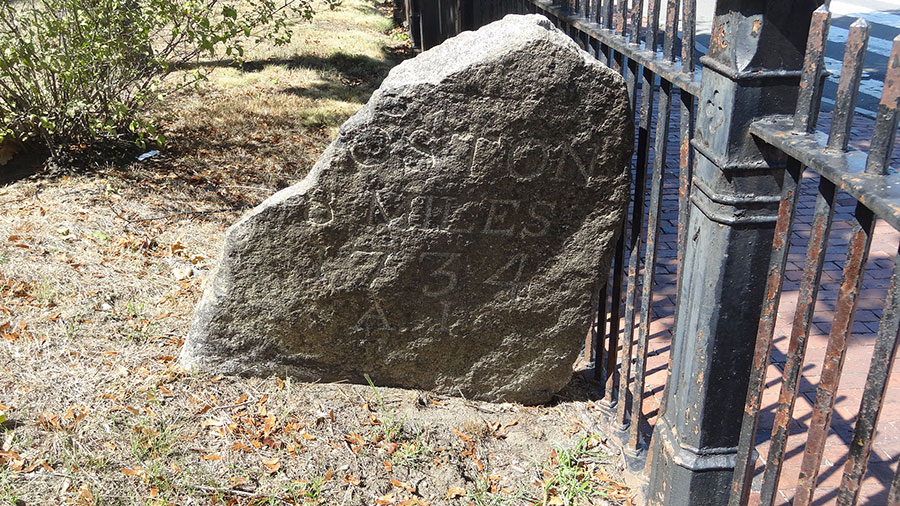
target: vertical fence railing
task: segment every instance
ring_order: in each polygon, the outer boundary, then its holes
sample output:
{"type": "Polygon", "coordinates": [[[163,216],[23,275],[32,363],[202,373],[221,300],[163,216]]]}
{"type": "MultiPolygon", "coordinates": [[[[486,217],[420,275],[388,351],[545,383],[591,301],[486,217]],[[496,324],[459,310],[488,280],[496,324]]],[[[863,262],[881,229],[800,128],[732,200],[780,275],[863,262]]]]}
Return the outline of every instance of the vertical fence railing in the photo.
{"type": "MultiPolygon", "coordinates": [[[[631,408],[631,419],[629,423],[628,441],[626,449],[632,452],[638,451],[642,442],[640,437],[647,344],[649,330],[645,331],[645,323],[649,326],[649,302],[652,296],[652,286],[645,286],[644,291],[640,293],[640,299],[636,302],[638,294],[637,267],[641,259],[640,254],[642,234],[640,223],[641,216],[636,216],[631,223],[636,230],[635,239],[632,245],[631,256],[634,260],[629,266],[628,294],[631,303],[627,305],[626,311],[631,313],[631,319],[626,315],[626,326],[634,327],[633,312],[640,312],[641,321],[634,346],[637,359],[634,364],[631,408]]],[[[651,127],[654,110],[654,99],[656,91],[656,77],[650,68],[644,66],[641,73],[640,111],[636,155],[636,171],[641,185],[635,184],[635,195],[641,193],[640,202],[643,211],[644,185],[647,177],[651,139],[651,127]]],[[[647,25],[643,30],[645,47],[655,53],[657,42],[658,13],[660,0],[649,0],[647,25]]],[[[644,282],[652,278],[654,270],[648,260],[643,263],[645,271],[644,282]]],[[[651,191],[650,215],[652,221],[654,205],[659,203],[659,195],[651,191]],[[655,194],[657,201],[652,201],[655,194]]],[[[648,252],[657,245],[648,234],[646,246],[648,252]]],[[[634,25],[640,39],[640,22],[634,25]]],[[[654,176],[653,185],[658,180],[654,176]]],[[[635,199],[635,208],[639,200],[635,199]]]]}
{"type": "MultiPolygon", "coordinates": [[[[620,388],[627,387],[627,381],[622,382],[621,370],[626,367],[622,354],[618,353],[620,342],[619,337],[622,324],[622,320],[619,316],[622,310],[622,294],[626,253],[626,237],[627,223],[623,222],[622,229],[616,247],[613,268],[608,340],[606,348],[607,358],[606,377],[602,405],[610,412],[614,412],[620,399],[624,407],[625,397],[620,395],[620,388]]],[[[627,35],[627,2],[621,1],[617,4],[612,0],[603,0],[601,9],[605,16],[604,27],[623,38],[627,35]]],[[[601,43],[606,49],[607,60],[614,62],[613,68],[625,76],[631,110],[635,111],[636,93],[634,75],[622,52],[613,52],[609,46],[601,43]]]]}
{"type": "MultiPolygon", "coordinates": [[[[776,106],[746,127],[766,147],[765,160],[712,161],[721,171],[784,170],[777,191],[749,203],[775,206],[771,248],[754,245],[768,255],[768,268],[760,285],[765,287],[754,344],[747,353],[749,368],[743,419],[732,420],[736,440],[734,450],[712,448],[694,453],[699,464],[670,460],[667,465],[685,466],[690,474],[734,469],[729,490],[717,489],[714,482],[695,481],[703,490],[680,496],[651,481],[648,503],[677,505],[684,496],[693,498],[691,504],[746,505],[756,493],[760,505],[779,503],[779,488],[801,388],[817,300],[833,228],[839,195],[849,194],[856,202],[849,220],[849,236],[820,378],[817,386],[793,504],[812,505],[838,392],[877,218],[900,230],[900,176],[889,170],[900,108],[900,38],[895,39],[868,154],[848,146],[870,29],[864,19],[850,25],[828,135],[816,132],[823,90],[825,53],[831,15],[825,7],[810,11],[791,13],[810,25],[802,69],[761,66],[769,81],[758,81],[785,96],[793,115],[776,106]],[[796,229],[803,182],[812,172],[818,180],[804,257],[800,264],[797,298],[781,372],[779,392],[758,488],[753,486],[760,415],[778,329],[777,316],[796,229]],[[782,83],[795,79],[793,91],[782,83]]],[[[510,13],[541,13],[598,59],[623,75],[635,118],[636,136],[631,207],[618,244],[608,282],[599,297],[595,324],[585,344],[586,359],[594,364],[602,390],[601,404],[627,455],[632,476],[645,479],[662,464],[653,460],[646,469],[648,420],[645,416],[648,345],[651,335],[664,189],[667,179],[677,179],[676,293],[680,296],[686,279],[695,284],[703,266],[685,265],[687,247],[702,229],[688,222],[703,195],[693,200],[695,153],[701,153],[708,168],[715,153],[703,153],[694,139],[698,108],[711,106],[715,97],[703,96],[696,47],[696,0],[493,0],[473,3],[473,29],[510,13]],[[678,114],[677,171],[667,155],[673,111],[678,114]]],[[[831,498],[839,505],[852,505],[859,500],[900,337],[900,261],[894,256],[893,269],[840,485],[831,498]]],[[[675,388],[672,378],[684,377],[684,368],[697,366],[677,359],[676,348],[689,355],[692,343],[675,341],[674,330],[666,367],[666,389],[675,388]]],[[[740,14],[744,5],[769,16],[771,12],[752,0],[718,0],[727,4],[717,15],[740,14]]],[[[721,67],[714,70],[737,84],[736,97],[749,97],[738,88],[757,76],[721,67]]],[[[894,475],[886,499],[888,504],[900,506],[900,473],[894,475]]],[[[717,204],[735,206],[731,218],[743,222],[742,210],[726,192],[714,196],[717,204]]],[[[713,33],[712,45],[725,52],[730,33],[713,33]]],[[[672,395],[662,395],[658,413],[661,418],[672,395]]],[[[702,389],[718,387],[698,372],[702,389]]],[[[688,323],[678,321],[686,314],[681,308],[675,312],[675,328],[688,323]]],[[[749,217],[746,223],[767,223],[768,217],[749,217]]],[[[790,24],[778,19],[776,30],[790,24]]],[[[708,58],[703,65],[721,65],[708,58]]]]}
{"type": "MultiPolygon", "coordinates": [[[[777,314],[791,240],[793,223],[800,194],[800,185],[803,168],[796,160],[790,158],[783,186],[767,280],[766,295],[756,339],[755,355],[751,370],[746,407],[738,450],[744,457],[737,460],[729,506],[738,506],[745,503],[749,498],[755,460],[752,456],[765,381],[765,377],[777,321],[777,314]]],[[[814,12],[806,50],[797,107],[793,120],[794,127],[805,133],[814,131],[821,98],[821,78],[824,67],[824,54],[830,17],[830,13],[823,6],[814,12]]],[[[790,400],[782,405],[788,411],[781,413],[776,424],[776,431],[781,437],[773,437],[770,447],[769,457],[779,456],[771,469],[780,468],[783,458],[785,436],[790,427],[790,412],[797,394],[797,375],[800,369],[793,369],[794,383],[783,382],[782,399],[787,395],[790,400]]],[[[763,492],[762,504],[769,504],[774,501],[777,488],[773,488],[769,497],[763,492]]],[[[814,280],[811,292],[817,286],[820,267],[813,275],[814,280]]],[[[791,349],[805,349],[793,337],[791,349]]]]}
{"type": "MultiPolygon", "coordinates": [[[[641,243],[641,226],[643,221],[644,203],[644,190],[647,170],[641,170],[642,165],[638,161],[633,179],[632,208],[630,220],[630,234],[627,243],[627,266],[625,306],[621,352],[618,401],[616,413],[617,429],[623,430],[629,427],[630,420],[628,414],[630,391],[631,362],[634,340],[635,304],[637,289],[637,277],[641,243]]],[[[623,28],[621,37],[629,36],[627,40],[636,45],[640,43],[641,22],[640,11],[643,0],[633,0],[631,13],[626,10],[627,2],[619,0],[623,28]],[[626,26],[627,14],[630,14],[630,19],[626,26]],[[626,33],[628,26],[631,32],[626,33]]],[[[638,111],[638,85],[637,78],[639,71],[637,60],[630,58],[620,68],[624,73],[633,111],[638,111]]],[[[619,319],[619,314],[612,314],[610,319],[619,319]]],[[[619,52],[624,58],[624,52],[619,52]]]]}
{"type": "MultiPolygon", "coordinates": [[[[693,94],[680,92],[679,96],[680,100],[679,171],[676,253],[676,293],[679,293],[683,271],[682,267],[686,242],[690,192],[691,182],[694,164],[694,152],[690,144],[695,126],[695,98],[693,94]]],[[[681,41],[682,51],[681,57],[682,71],[693,72],[696,65],[695,39],[696,35],[696,0],[682,0],[682,37],[681,41]]],[[[665,383],[669,383],[675,365],[673,360],[674,354],[669,353],[667,362],[665,383]]],[[[660,408],[660,416],[666,409],[664,396],[660,408]]],[[[677,321],[673,321],[673,327],[677,326],[677,321]]],[[[670,347],[675,347],[673,342],[670,347]]]]}

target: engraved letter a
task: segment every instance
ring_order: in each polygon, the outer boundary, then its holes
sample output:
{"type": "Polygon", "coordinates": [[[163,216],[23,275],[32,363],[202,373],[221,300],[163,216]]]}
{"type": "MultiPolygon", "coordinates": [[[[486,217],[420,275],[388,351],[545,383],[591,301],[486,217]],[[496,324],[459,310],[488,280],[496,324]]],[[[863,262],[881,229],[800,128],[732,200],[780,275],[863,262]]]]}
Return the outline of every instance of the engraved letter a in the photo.
{"type": "Polygon", "coordinates": [[[352,330],[352,331],[373,330],[392,330],[385,313],[377,300],[373,299],[372,301],[372,305],[360,318],[352,330]]]}

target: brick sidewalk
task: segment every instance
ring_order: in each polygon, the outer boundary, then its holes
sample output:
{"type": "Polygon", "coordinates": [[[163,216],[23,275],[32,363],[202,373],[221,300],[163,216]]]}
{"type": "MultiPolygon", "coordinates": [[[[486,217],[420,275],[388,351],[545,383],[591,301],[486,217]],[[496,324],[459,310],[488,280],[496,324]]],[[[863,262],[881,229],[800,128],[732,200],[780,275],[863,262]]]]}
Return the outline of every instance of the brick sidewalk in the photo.
{"type": "MultiPolygon", "coordinates": [[[[871,357],[874,341],[892,270],[892,259],[897,252],[900,235],[883,221],[879,221],[875,233],[837,399],[831,430],[827,442],[814,505],[833,504],[843,472],[843,468],[871,357]]],[[[849,220],[856,202],[846,194],[840,193],[812,326],[781,479],[779,494],[783,504],[790,504],[803,454],[809,420],[827,344],[834,304],[840,282],[850,227],[849,220]]],[[[656,417],[665,379],[674,309],[676,265],[677,219],[678,116],[676,107],[673,111],[669,139],[659,252],[647,367],[647,385],[644,412],[652,421],[656,417]]],[[[803,192],[798,207],[775,333],[775,348],[772,352],[757,436],[758,461],[754,490],[759,490],[785,359],[818,184],[818,177],[807,170],[802,185],[803,192]]],[[[859,504],[884,505],[900,452],[900,386],[895,378],[900,372],[899,363],[892,372],[892,385],[887,394],[859,504]]],[[[867,148],[873,125],[871,120],[860,117],[855,121],[851,145],[863,150],[867,148]]],[[[893,167],[900,167],[900,140],[893,155],[893,167]]],[[[819,130],[826,130],[831,116],[823,112],[819,130]]]]}

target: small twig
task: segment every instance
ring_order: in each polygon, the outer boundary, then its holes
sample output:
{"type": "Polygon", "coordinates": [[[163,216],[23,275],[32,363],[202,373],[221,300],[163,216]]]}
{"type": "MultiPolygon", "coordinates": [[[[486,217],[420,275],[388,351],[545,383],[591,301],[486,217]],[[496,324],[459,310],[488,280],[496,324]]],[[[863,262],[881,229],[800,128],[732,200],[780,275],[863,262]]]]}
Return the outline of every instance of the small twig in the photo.
{"type": "Polygon", "coordinates": [[[578,463],[589,464],[598,464],[603,465],[608,464],[614,459],[615,455],[611,455],[604,457],[586,457],[577,459],[578,463]]]}
{"type": "Polygon", "coordinates": [[[34,195],[30,196],[27,196],[12,200],[4,202],[3,203],[4,207],[5,206],[22,202],[34,197],[34,195]]]}
{"type": "Polygon", "coordinates": [[[147,218],[134,219],[134,220],[125,218],[130,223],[154,221],[169,219],[177,216],[200,215],[207,215],[234,211],[245,208],[247,206],[238,206],[240,207],[224,208],[215,210],[201,211],[186,211],[178,212],[147,218]]]}
{"type": "Polygon", "coordinates": [[[482,412],[492,414],[498,414],[504,412],[501,410],[495,410],[483,407],[478,405],[474,402],[466,400],[464,400],[464,404],[469,407],[482,412]]]}
{"type": "Polygon", "coordinates": [[[344,506],[349,498],[352,498],[353,490],[352,491],[353,486],[352,483],[347,485],[347,489],[344,495],[340,506],[344,506]]]}
{"type": "Polygon", "coordinates": [[[340,387],[340,385],[337,385],[337,389],[339,393],[343,395],[347,401],[352,403],[353,402],[351,398],[344,392],[343,388],[340,387]]]}
{"type": "Polygon", "coordinates": [[[261,191],[272,192],[276,191],[275,189],[269,188],[249,186],[233,185],[225,185],[223,186],[218,186],[221,188],[225,188],[248,189],[261,191]]]}
{"type": "Polygon", "coordinates": [[[116,217],[126,222],[126,228],[134,230],[134,227],[130,226],[134,223],[134,221],[125,216],[118,211],[115,207],[112,201],[106,200],[110,210],[114,213],[116,217]]]}

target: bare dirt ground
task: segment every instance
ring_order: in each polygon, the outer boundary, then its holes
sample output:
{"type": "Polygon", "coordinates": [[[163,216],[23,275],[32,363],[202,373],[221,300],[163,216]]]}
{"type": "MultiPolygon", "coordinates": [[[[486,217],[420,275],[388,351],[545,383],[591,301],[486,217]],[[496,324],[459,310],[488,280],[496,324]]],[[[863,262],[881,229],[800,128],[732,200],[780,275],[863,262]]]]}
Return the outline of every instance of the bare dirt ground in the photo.
{"type": "Polygon", "coordinates": [[[213,62],[209,81],[172,97],[158,110],[168,142],[159,155],[142,162],[126,160],[85,163],[73,170],[47,170],[0,185],[0,419],[0,492],[0,504],[138,504],[509,505],[630,504],[631,491],[619,483],[619,458],[600,432],[598,408],[578,387],[550,407],[479,403],[422,392],[345,384],[301,384],[286,378],[207,377],[180,370],[175,361],[206,275],[215,262],[226,227],[268,195],[301,179],[344,121],[364,103],[391,66],[410,53],[400,31],[394,30],[382,7],[365,0],[348,0],[336,11],[324,11],[311,23],[299,23],[290,48],[259,48],[256,59],[239,68],[213,62]]]}

